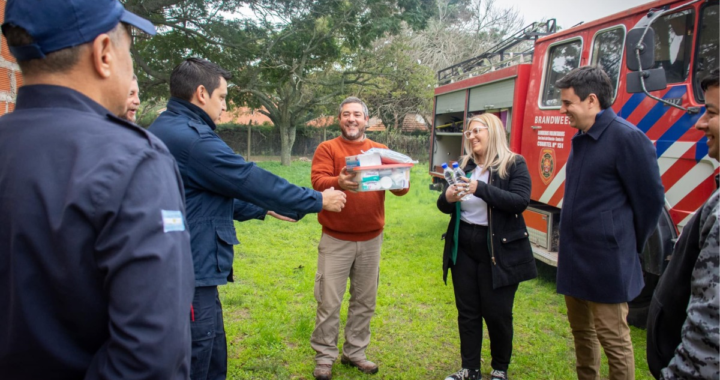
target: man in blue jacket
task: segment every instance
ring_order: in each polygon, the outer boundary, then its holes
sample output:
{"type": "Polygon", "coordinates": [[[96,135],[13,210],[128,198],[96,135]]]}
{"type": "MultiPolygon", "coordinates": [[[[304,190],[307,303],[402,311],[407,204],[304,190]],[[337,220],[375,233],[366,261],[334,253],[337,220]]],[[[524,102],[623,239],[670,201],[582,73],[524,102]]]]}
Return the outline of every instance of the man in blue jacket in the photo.
{"type": "Polygon", "coordinates": [[[149,128],[166,144],[177,161],[185,188],[186,202],[196,280],[191,316],[192,342],[191,378],[195,380],[204,379],[225,379],[227,369],[225,333],[217,287],[232,279],[233,245],[238,244],[233,219],[242,220],[258,215],[257,208],[272,210],[297,219],[299,214],[316,213],[323,209],[339,213],[345,202],[345,193],[332,189],[321,192],[299,187],[246,161],[223,142],[215,132],[215,123],[226,109],[227,82],[231,77],[229,72],[206,60],[190,58],[176,66],[170,77],[171,98],[168,102],[167,108],[149,128]]]}
{"type": "Polygon", "coordinates": [[[28,379],[187,379],[190,371],[190,324],[187,319],[194,290],[190,238],[184,218],[185,210],[181,179],[173,158],[163,143],[141,128],[114,116],[124,111],[133,71],[129,25],[153,35],[156,31],[150,22],[126,11],[117,0],[9,0],[2,29],[7,45],[19,64],[25,83],[18,91],[16,110],[0,119],[0,376],[3,380],[28,379]]]}
{"type": "Polygon", "coordinates": [[[568,318],[574,338],[577,362],[576,367],[579,380],[595,380],[599,378],[601,345],[608,359],[610,380],[633,380],[635,371],[633,349],[626,317],[628,312],[627,302],[637,296],[644,286],[639,255],[657,223],[664,204],[664,194],[653,144],[642,131],[620,117],[610,108],[614,92],[609,77],[600,68],[588,66],[573,70],[555,84],[561,91],[561,113],[567,115],[570,125],[580,131],[572,138],[572,145],[566,168],[565,190],[561,214],[557,280],[557,292],[565,295],[568,318]]]}

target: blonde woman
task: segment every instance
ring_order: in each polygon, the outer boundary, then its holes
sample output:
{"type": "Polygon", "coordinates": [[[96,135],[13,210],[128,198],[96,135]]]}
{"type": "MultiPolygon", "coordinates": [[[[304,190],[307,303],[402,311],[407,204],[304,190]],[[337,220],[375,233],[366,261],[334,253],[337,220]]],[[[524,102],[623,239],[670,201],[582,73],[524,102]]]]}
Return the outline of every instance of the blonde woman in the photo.
{"type": "Polygon", "coordinates": [[[502,121],[491,113],[471,117],[464,132],[464,144],[467,155],[461,159],[460,165],[468,176],[468,186],[448,186],[437,201],[438,210],[451,216],[445,239],[443,264],[444,280],[447,281],[447,270],[451,269],[458,317],[462,364],[461,370],[449,376],[445,380],[481,380],[480,370],[483,318],[488,328],[492,361],[491,380],[506,380],[512,351],[513,328],[512,313],[514,298],[519,282],[535,278],[537,273],[525,223],[522,214],[530,202],[531,182],[526,163],[522,156],[512,153],[508,146],[502,121]],[[467,187],[472,197],[460,203],[462,187],[467,187]]]}

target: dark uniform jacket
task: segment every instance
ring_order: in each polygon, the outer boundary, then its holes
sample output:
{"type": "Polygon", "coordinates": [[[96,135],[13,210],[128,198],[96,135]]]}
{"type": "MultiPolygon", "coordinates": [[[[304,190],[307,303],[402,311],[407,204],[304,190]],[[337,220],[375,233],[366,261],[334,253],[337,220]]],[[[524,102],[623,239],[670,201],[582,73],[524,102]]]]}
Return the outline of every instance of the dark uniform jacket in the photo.
{"type": "Polygon", "coordinates": [[[650,372],[658,379],[662,378],[661,369],[668,367],[665,371],[668,379],[688,377],[699,378],[708,375],[717,377],[718,360],[718,313],[717,294],[719,270],[718,249],[718,191],[716,190],[707,202],[698,210],[684,228],[674,248],[671,259],[656,288],[649,309],[647,327],[647,361],[650,372]]]}
{"type": "Polygon", "coordinates": [[[189,236],[184,219],[185,212],[182,185],[174,160],[162,142],[141,128],[116,118],[107,110],[82,94],[68,88],[44,85],[20,87],[15,111],[0,118],[0,379],[185,379],[189,376],[190,354],[190,306],[194,291],[189,236]]]}
{"type": "MultiPolygon", "coordinates": [[[[243,220],[236,211],[240,207],[257,207],[267,210],[279,211],[284,214],[319,212],[322,208],[322,194],[313,190],[296,186],[281,178],[246,161],[232,150],[214,131],[216,125],[203,110],[189,102],[176,98],[171,98],[166,109],[148,129],[165,143],[177,161],[184,185],[196,280],[195,286],[212,286],[225,284],[231,272],[233,259],[233,245],[239,244],[232,219],[243,220]]],[[[248,208],[245,214],[253,214],[248,208]]]]}
{"type": "MultiPolygon", "coordinates": [[[[489,224],[488,229],[490,246],[488,250],[494,263],[492,267],[493,289],[514,284],[537,277],[537,271],[526,227],[522,213],[527,207],[530,201],[531,181],[524,157],[517,155],[514,163],[510,165],[507,178],[501,178],[496,170],[491,167],[488,184],[479,181],[474,196],[481,198],[487,203],[489,224]]],[[[447,201],[443,190],[437,201],[437,206],[440,211],[452,215],[446,233],[443,260],[443,278],[446,283],[448,267],[452,267],[453,256],[457,251],[457,234],[460,215],[460,202],[451,203],[447,201]]],[[[466,174],[474,170],[477,164],[471,159],[463,169],[466,174]]]]}
{"type": "Polygon", "coordinates": [[[557,280],[558,293],[594,302],[605,303],[622,303],[634,299],[644,286],[639,256],[647,239],[655,228],[664,204],[664,192],[659,173],[654,146],[643,132],[625,120],[617,116],[609,107],[596,117],[596,123],[585,133],[578,133],[572,139],[572,149],[566,165],[566,180],[561,212],[557,280]]]}

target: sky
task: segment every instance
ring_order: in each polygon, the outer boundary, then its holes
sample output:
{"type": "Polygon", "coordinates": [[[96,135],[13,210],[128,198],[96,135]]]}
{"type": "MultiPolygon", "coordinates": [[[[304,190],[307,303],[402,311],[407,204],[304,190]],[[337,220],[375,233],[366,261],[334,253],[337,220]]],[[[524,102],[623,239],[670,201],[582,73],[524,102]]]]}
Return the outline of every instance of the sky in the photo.
{"type": "MultiPolygon", "coordinates": [[[[558,24],[565,30],[581,22],[588,22],[655,0],[496,0],[495,5],[501,8],[512,7],[519,9],[524,19],[524,25],[518,26],[517,30],[536,21],[544,19],[555,18],[558,24]]],[[[233,18],[253,16],[247,5],[235,10],[234,14],[223,12],[224,17],[233,18]]]]}
{"type": "Polygon", "coordinates": [[[519,9],[524,18],[526,25],[544,18],[555,18],[557,21],[557,25],[562,26],[563,29],[567,29],[581,22],[588,22],[649,2],[648,0],[504,0],[495,3],[503,7],[509,7],[514,6],[519,9]]]}

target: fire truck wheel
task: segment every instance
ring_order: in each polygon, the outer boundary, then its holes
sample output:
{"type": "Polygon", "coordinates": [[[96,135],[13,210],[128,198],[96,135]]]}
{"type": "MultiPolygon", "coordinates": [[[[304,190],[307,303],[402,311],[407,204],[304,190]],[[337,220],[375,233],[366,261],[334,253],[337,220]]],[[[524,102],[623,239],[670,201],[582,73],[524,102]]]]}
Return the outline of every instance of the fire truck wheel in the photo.
{"type": "Polygon", "coordinates": [[[627,320],[628,324],[640,328],[645,329],[646,325],[649,307],[652,299],[652,296],[659,280],[659,276],[647,272],[643,272],[643,275],[645,286],[637,297],[628,303],[629,309],[627,320]]]}

